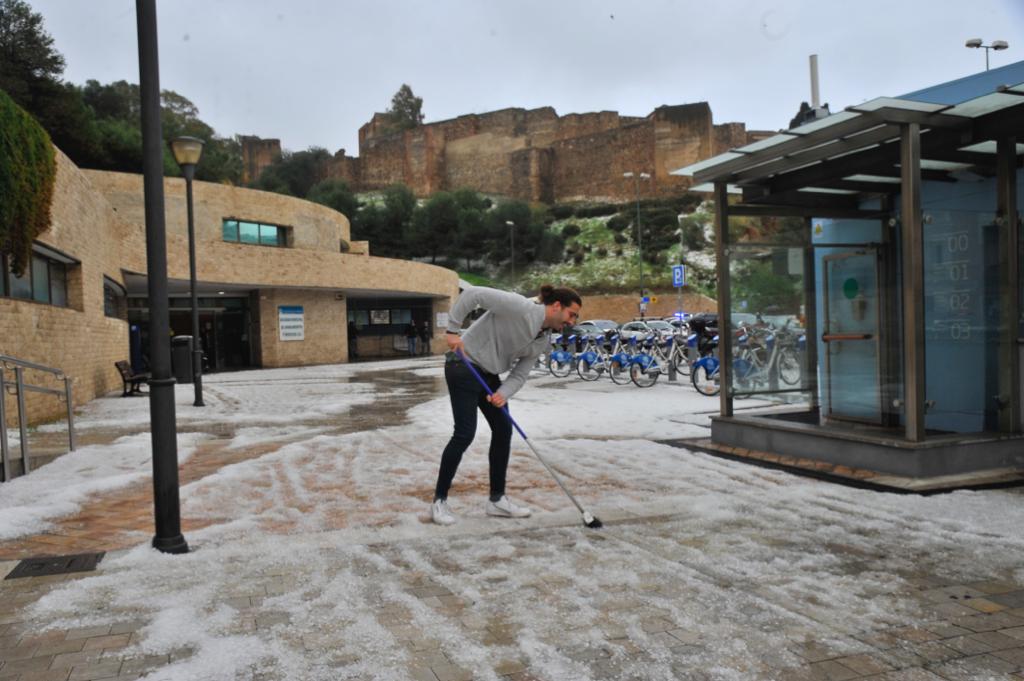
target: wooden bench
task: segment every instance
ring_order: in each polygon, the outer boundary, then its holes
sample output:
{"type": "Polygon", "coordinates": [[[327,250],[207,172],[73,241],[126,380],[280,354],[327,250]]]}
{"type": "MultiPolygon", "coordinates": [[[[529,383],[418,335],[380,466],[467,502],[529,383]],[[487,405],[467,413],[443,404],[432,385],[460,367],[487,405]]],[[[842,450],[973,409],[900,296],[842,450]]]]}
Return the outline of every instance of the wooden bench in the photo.
{"type": "Polygon", "coordinates": [[[115,366],[120,373],[123,383],[123,397],[142,394],[141,384],[150,378],[150,373],[134,373],[128,361],[121,361],[115,362],[115,366]]]}

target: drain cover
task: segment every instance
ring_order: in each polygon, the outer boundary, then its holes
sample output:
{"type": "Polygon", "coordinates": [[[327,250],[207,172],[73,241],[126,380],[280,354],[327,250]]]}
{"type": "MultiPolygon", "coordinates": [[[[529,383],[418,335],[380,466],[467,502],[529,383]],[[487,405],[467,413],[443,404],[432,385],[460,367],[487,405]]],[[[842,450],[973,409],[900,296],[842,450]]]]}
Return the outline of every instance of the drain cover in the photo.
{"type": "Polygon", "coordinates": [[[14,579],[18,578],[47,576],[95,570],[96,566],[105,554],[104,552],[59,556],[52,556],[24,559],[4,579],[14,579]]]}

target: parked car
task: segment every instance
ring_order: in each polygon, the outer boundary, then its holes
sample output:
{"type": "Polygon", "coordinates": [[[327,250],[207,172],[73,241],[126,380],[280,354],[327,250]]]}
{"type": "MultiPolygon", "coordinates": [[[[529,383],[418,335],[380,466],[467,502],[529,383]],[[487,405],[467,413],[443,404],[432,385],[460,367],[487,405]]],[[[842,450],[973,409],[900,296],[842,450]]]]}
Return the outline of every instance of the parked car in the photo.
{"type": "Polygon", "coordinates": [[[639,321],[636,320],[622,324],[619,328],[619,333],[620,337],[624,342],[634,337],[641,338],[645,337],[654,331],[646,321],[639,321]]]}
{"type": "Polygon", "coordinates": [[[602,335],[607,337],[608,333],[618,329],[618,324],[610,320],[602,319],[586,320],[579,323],[576,328],[583,329],[585,334],[592,335],[602,335]]]}
{"type": "Polygon", "coordinates": [[[655,319],[653,320],[647,320],[646,322],[648,326],[659,334],[662,338],[673,335],[677,329],[670,322],[662,320],[655,319]]]}

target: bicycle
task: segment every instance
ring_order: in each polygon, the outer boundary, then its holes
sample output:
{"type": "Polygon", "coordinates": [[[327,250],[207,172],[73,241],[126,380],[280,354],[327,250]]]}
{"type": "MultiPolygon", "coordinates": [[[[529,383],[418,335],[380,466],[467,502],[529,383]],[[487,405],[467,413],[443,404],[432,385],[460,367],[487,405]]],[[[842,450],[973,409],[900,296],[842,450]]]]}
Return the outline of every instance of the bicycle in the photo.
{"type": "Polygon", "coordinates": [[[577,360],[577,372],[580,378],[585,381],[596,381],[608,369],[610,353],[605,346],[603,336],[589,336],[584,336],[584,346],[577,360]]]}
{"type": "MultiPolygon", "coordinates": [[[[549,370],[551,374],[556,377],[561,378],[567,377],[571,372],[576,362],[576,357],[575,353],[560,346],[557,338],[552,338],[553,349],[550,356],[549,370]]],[[[567,342],[567,347],[575,347],[576,335],[574,334],[568,337],[567,342]]]]}
{"type": "Polygon", "coordinates": [[[656,333],[644,339],[644,350],[633,357],[630,369],[630,377],[634,384],[642,388],[654,386],[667,364],[672,353],[672,337],[667,338],[663,347],[658,341],[656,333]]]}

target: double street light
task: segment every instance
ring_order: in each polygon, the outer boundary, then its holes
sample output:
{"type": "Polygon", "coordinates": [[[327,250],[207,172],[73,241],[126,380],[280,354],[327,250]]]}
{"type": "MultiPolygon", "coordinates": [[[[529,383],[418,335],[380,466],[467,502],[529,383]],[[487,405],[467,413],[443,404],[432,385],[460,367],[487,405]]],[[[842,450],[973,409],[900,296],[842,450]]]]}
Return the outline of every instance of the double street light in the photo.
{"type": "Polygon", "coordinates": [[[986,67],[986,71],[989,70],[989,51],[994,50],[998,51],[1008,49],[1008,42],[1001,40],[995,40],[989,45],[984,45],[982,39],[978,38],[974,38],[967,41],[965,45],[968,48],[985,49],[986,67]]]}
{"type": "Polygon", "coordinates": [[[184,136],[175,138],[170,144],[175,159],[181,169],[186,182],[188,239],[189,249],[191,314],[193,338],[192,366],[194,389],[194,406],[204,406],[202,394],[202,359],[203,355],[198,315],[196,275],[196,266],[192,182],[194,178],[195,168],[201,158],[204,142],[198,138],[184,136]]]}
{"type": "Polygon", "coordinates": [[[643,250],[642,233],[640,213],[640,198],[639,183],[640,179],[650,180],[650,174],[642,172],[638,173],[626,172],[622,174],[624,178],[634,178],[637,215],[636,219],[637,233],[637,240],[639,260],[639,273],[640,297],[642,302],[645,293],[643,259],[643,250]]]}

